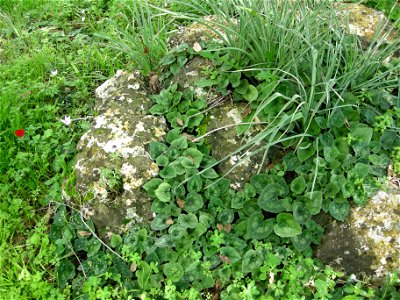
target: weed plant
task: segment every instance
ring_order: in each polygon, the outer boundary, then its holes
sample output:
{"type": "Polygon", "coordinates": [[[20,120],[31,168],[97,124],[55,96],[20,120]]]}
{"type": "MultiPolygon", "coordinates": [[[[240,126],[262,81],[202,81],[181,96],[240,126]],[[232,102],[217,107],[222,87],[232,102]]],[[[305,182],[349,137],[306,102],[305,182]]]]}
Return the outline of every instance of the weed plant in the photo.
{"type": "MultiPolygon", "coordinates": [[[[373,288],[358,279],[351,281],[312,258],[312,246],[319,243],[323,231],[311,217],[322,210],[339,220],[344,220],[352,203],[363,204],[380,183],[392,158],[395,170],[399,169],[399,63],[394,61],[382,63],[399,44],[384,45],[381,30],[367,49],[363,49],[356,37],[344,34],[328,2],[301,1],[297,3],[268,1],[165,1],[112,1],[0,0],[0,61],[0,194],[2,201],[0,205],[0,295],[5,299],[198,299],[219,296],[224,299],[396,299],[400,282],[395,272],[381,288],[373,288]],[[206,99],[196,99],[191,91],[180,91],[176,85],[167,86],[159,95],[154,95],[153,114],[165,115],[171,127],[164,143],[151,143],[151,156],[161,169],[160,175],[143,186],[153,199],[152,210],[158,215],[150,226],[137,226],[125,235],[113,235],[108,246],[97,238],[92,220],[84,220],[79,211],[61,202],[62,181],[72,182],[76,141],[90,125],[85,121],[74,122],[66,126],[59,121],[66,115],[75,119],[93,115],[93,90],[119,68],[140,68],[144,76],[161,69],[173,76],[196,54],[211,60],[215,68],[206,70],[211,78],[197,83],[203,87],[211,87],[222,93],[231,91],[234,101],[247,101],[250,113],[243,121],[247,123],[267,124],[259,134],[248,137],[253,127],[245,124],[237,128],[248,144],[237,150],[265,151],[272,146],[285,147],[285,157],[267,173],[261,172],[239,191],[231,190],[229,181],[212,169],[217,165],[204,138],[206,99]],[[176,23],[194,21],[223,29],[223,44],[201,44],[203,50],[197,53],[188,44],[167,52],[166,39],[176,23]],[[199,17],[212,13],[218,18],[209,24],[199,17]],[[15,137],[14,130],[24,128],[26,134],[21,138],[15,137]],[[191,140],[181,132],[197,135],[197,139],[191,140]]],[[[118,187],[121,181],[108,171],[118,187]]]]}

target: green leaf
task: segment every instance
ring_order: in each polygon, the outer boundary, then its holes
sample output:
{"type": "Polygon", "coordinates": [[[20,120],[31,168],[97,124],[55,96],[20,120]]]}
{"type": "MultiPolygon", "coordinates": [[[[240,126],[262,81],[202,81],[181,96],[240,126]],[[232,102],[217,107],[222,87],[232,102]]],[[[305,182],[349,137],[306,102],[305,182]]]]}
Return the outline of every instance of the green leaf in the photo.
{"type": "Polygon", "coordinates": [[[76,273],[75,272],[75,267],[73,263],[69,260],[67,259],[62,259],[57,268],[57,276],[58,284],[61,289],[64,289],[69,280],[75,277],[76,273]]]}
{"type": "Polygon", "coordinates": [[[114,248],[122,243],[122,237],[118,234],[113,234],[111,238],[110,245],[114,248]]]}
{"type": "Polygon", "coordinates": [[[303,162],[315,154],[315,148],[313,144],[314,143],[304,142],[299,146],[299,147],[297,151],[297,156],[300,162],[303,162]]]}
{"type": "Polygon", "coordinates": [[[281,237],[293,237],[302,233],[302,230],[300,224],[296,221],[294,216],[292,214],[288,213],[281,213],[277,215],[276,219],[277,223],[274,226],[274,230],[275,234],[281,237]]]}
{"type": "Polygon", "coordinates": [[[184,210],[188,212],[195,212],[202,208],[204,204],[204,202],[202,197],[200,194],[189,192],[186,198],[184,210]]]}
{"type": "Polygon", "coordinates": [[[241,80],[239,85],[236,87],[235,91],[240,94],[242,95],[246,94],[247,91],[249,87],[249,83],[248,83],[247,79],[242,79],[244,80],[241,80]]]}
{"type": "Polygon", "coordinates": [[[186,149],[188,146],[187,138],[184,136],[182,135],[172,140],[171,145],[173,147],[180,149],[186,149]]]}
{"type": "Polygon", "coordinates": [[[174,165],[168,165],[162,169],[159,173],[160,177],[168,179],[173,178],[175,178],[177,175],[176,169],[175,169],[174,165]]]}
{"type": "Polygon", "coordinates": [[[169,53],[165,55],[159,62],[160,65],[163,66],[169,65],[173,63],[174,61],[175,63],[176,58],[174,54],[173,53],[169,53]]]}
{"type": "Polygon", "coordinates": [[[298,197],[295,201],[292,207],[294,218],[295,216],[296,221],[300,223],[301,224],[305,224],[307,221],[311,219],[311,214],[309,210],[308,209],[308,205],[307,205],[311,200],[306,197],[298,197]]]}
{"type": "Polygon", "coordinates": [[[269,175],[265,174],[258,174],[251,177],[251,183],[254,187],[257,193],[260,194],[269,183],[271,183],[270,178],[269,180],[269,175]]]}
{"type": "Polygon", "coordinates": [[[274,219],[269,219],[265,221],[263,216],[262,213],[258,212],[254,212],[247,220],[247,227],[246,238],[250,239],[261,240],[266,238],[272,233],[274,224],[274,219]]]}
{"type": "Polygon", "coordinates": [[[299,176],[292,181],[290,185],[291,190],[294,194],[299,195],[303,193],[306,187],[306,183],[305,179],[301,176],[299,176]]]}
{"type": "Polygon", "coordinates": [[[304,232],[302,234],[292,237],[291,240],[296,249],[300,252],[305,250],[309,247],[311,243],[311,239],[310,235],[304,232]]]}
{"type": "Polygon", "coordinates": [[[159,142],[153,141],[151,142],[150,143],[150,155],[152,159],[153,160],[155,161],[159,156],[167,152],[168,148],[165,144],[159,142]]]}
{"type": "Polygon", "coordinates": [[[155,199],[152,203],[151,209],[153,213],[161,214],[170,215],[172,210],[171,208],[171,204],[170,203],[162,202],[157,199],[155,199]]]}
{"type": "Polygon", "coordinates": [[[243,96],[244,99],[250,102],[256,100],[258,97],[258,91],[256,87],[252,85],[249,85],[247,90],[245,94],[243,96]]]}
{"type": "Polygon", "coordinates": [[[204,88],[205,87],[210,87],[218,84],[218,80],[214,79],[200,79],[202,80],[197,80],[195,83],[196,86],[204,88]]]}
{"type": "Polygon", "coordinates": [[[253,250],[251,249],[246,252],[243,257],[242,264],[242,271],[245,275],[246,274],[250,272],[257,271],[262,265],[264,261],[263,255],[262,255],[261,251],[253,250]]]}
{"type": "Polygon", "coordinates": [[[334,201],[331,201],[329,207],[329,211],[332,216],[336,219],[343,222],[345,220],[349,213],[349,209],[350,207],[348,201],[343,201],[345,202],[338,203],[334,201]]]}
{"type": "Polygon", "coordinates": [[[163,202],[167,202],[171,200],[171,195],[170,188],[171,188],[170,184],[166,183],[167,182],[162,182],[159,186],[155,191],[155,194],[158,199],[163,202]]]}
{"type": "Polygon", "coordinates": [[[257,205],[264,210],[269,212],[276,213],[282,212],[287,210],[290,206],[290,198],[279,199],[278,197],[282,197],[286,194],[286,190],[284,186],[276,183],[272,183],[267,185],[261,193],[257,202],[257,205]]]}
{"type": "Polygon", "coordinates": [[[231,209],[223,209],[218,215],[218,221],[222,224],[228,224],[232,223],[232,222],[234,218],[234,211],[231,209]]]}
{"type": "Polygon", "coordinates": [[[201,176],[197,175],[193,175],[189,180],[187,184],[187,188],[188,192],[192,192],[195,193],[200,192],[203,186],[203,184],[201,176]]]}
{"type": "Polygon", "coordinates": [[[211,179],[218,178],[219,176],[216,171],[212,168],[208,168],[210,169],[207,169],[200,175],[204,178],[211,179]]]}
{"type": "Polygon", "coordinates": [[[163,267],[163,272],[167,278],[173,282],[175,282],[179,281],[182,277],[184,273],[184,271],[180,263],[176,262],[168,262],[170,263],[166,263],[163,267]]]}
{"type": "Polygon", "coordinates": [[[229,81],[234,89],[236,87],[240,84],[241,73],[239,72],[233,72],[229,74],[229,81]]]}
{"type": "Polygon", "coordinates": [[[150,265],[146,262],[145,261],[141,261],[139,267],[139,268],[135,273],[138,279],[138,283],[140,287],[144,290],[145,290],[149,289],[150,277],[150,276],[152,272],[150,265]]]}
{"type": "Polygon", "coordinates": [[[308,207],[309,210],[312,215],[315,215],[319,213],[322,207],[322,192],[320,191],[312,191],[314,192],[310,192],[306,195],[310,200],[308,207]]]}
{"type": "Polygon", "coordinates": [[[170,226],[168,230],[169,235],[171,238],[171,240],[179,240],[183,238],[187,235],[187,230],[185,229],[189,227],[182,227],[181,224],[175,224],[171,226],[170,226]]]}
{"type": "Polygon", "coordinates": [[[160,185],[163,181],[159,178],[153,178],[144,184],[143,187],[149,195],[155,197],[155,191],[160,185]]]}
{"type": "Polygon", "coordinates": [[[170,144],[175,140],[179,138],[181,135],[181,129],[177,128],[173,129],[169,130],[166,137],[166,141],[170,144]]]}
{"type": "Polygon", "coordinates": [[[355,126],[350,129],[350,135],[358,141],[369,143],[371,140],[373,133],[373,129],[364,124],[359,123],[354,125],[355,126]]]}
{"type": "Polygon", "coordinates": [[[181,227],[186,228],[191,228],[191,229],[195,228],[198,224],[198,220],[195,214],[191,213],[187,214],[181,214],[178,216],[178,220],[181,227]]]}
{"type": "Polygon", "coordinates": [[[220,254],[224,256],[226,256],[230,259],[231,263],[233,263],[238,262],[241,258],[241,257],[238,251],[232,247],[228,246],[224,247],[221,247],[220,250],[220,254]]]}
{"type": "Polygon", "coordinates": [[[188,148],[183,152],[183,156],[192,160],[196,168],[198,168],[199,167],[203,157],[203,154],[198,150],[194,148],[188,148]]]}
{"type": "Polygon", "coordinates": [[[162,214],[157,214],[155,218],[152,220],[150,228],[155,231],[160,231],[165,229],[169,227],[169,224],[167,224],[167,220],[169,219],[169,216],[162,214]]]}
{"type": "Polygon", "coordinates": [[[159,155],[161,156],[157,157],[156,161],[157,165],[165,167],[167,164],[168,166],[169,161],[168,157],[164,155],[159,155]]]}
{"type": "Polygon", "coordinates": [[[340,191],[340,187],[336,183],[332,182],[329,182],[325,187],[324,191],[324,195],[331,198],[334,198],[336,194],[340,191]]]}

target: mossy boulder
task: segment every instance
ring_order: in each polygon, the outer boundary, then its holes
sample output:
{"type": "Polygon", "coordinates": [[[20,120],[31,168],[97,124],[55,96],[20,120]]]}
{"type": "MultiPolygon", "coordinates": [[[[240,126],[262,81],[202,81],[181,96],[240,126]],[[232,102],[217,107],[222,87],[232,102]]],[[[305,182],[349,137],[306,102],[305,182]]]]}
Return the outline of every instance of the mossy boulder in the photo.
{"type": "Polygon", "coordinates": [[[315,254],[317,258],[339,270],[344,271],[347,275],[354,274],[358,279],[369,278],[373,284],[382,284],[385,278],[385,275],[396,269],[400,269],[400,189],[388,192],[379,191],[364,207],[355,207],[351,209],[351,213],[345,222],[334,221],[329,223],[321,243],[317,248],[315,254]]]}
{"type": "Polygon", "coordinates": [[[145,85],[139,73],[131,73],[119,71],[114,77],[108,80],[95,91],[98,101],[96,107],[98,114],[94,119],[91,129],[82,136],[77,147],[78,151],[75,168],[75,187],[79,196],[69,200],[79,205],[84,216],[92,218],[101,237],[106,237],[116,232],[122,233],[136,223],[150,222],[153,217],[151,210],[151,200],[141,187],[145,182],[158,174],[158,166],[151,160],[148,147],[150,142],[156,140],[162,140],[166,132],[166,123],[164,118],[147,115],[147,109],[151,106],[151,102],[146,95],[145,85]]]}

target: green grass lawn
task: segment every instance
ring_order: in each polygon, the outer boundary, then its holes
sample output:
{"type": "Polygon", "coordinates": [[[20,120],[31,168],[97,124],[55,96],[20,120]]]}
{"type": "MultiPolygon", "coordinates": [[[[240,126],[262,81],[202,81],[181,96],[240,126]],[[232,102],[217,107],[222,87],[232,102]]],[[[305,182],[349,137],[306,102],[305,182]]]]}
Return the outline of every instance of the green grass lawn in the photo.
{"type": "MultiPolygon", "coordinates": [[[[112,247],[122,255],[126,262],[118,261],[105,247],[98,248],[98,259],[108,262],[107,271],[86,276],[77,266],[81,264],[73,249],[75,215],[61,204],[61,187],[65,178],[71,174],[79,138],[90,127],[90,119],[84,119],[94,115],[94,89],[120,69],[133,70],[136,66],[146,75],[157,69],[167,50],[165,42],[168,30],[191,19],[194,13],[200,14],[219,9],[211,3],[207,8],[171,3],[165,8],[193,14],[173,21],[163,16],[146,23],[147,18],[157,12],[154,7],[145,6],[144,15],[120,3],[139,3],[126,0],[0,0],[0,269],[0,299],[147,299],[154,299],[163,295],[168,299],[198,299],[203,291],[215,286],[208,273],[210,267],[205,260],[199,263],[204,270],[203,286],[194,287],[174,285],[180,280],[173,277],[183,269],[179,264],[168,264],[161,269],[152,262],[147,262],[133,249],[128,247],[128,237],[115,237],[112,247]],[[139,268],[134,281],[127,280],[119,273],[136,263],[139,268]],[[55,238],[49,233],[53,223],[60,224],[60,237],[55,238]],[[77,120],[67,126],[60,121],[65,115],[77,120]],[[130,13],[141,26],[135,27],[128,21],[130,13]],[[26,130],[21,138],[15,135],[17,129],[26,130]],[[151,284],[162,276],[163,285],[151,284]]],[[[216,77],[212,84],[223,90],[236,82],[242,89],[235,89],[235,96],[252,102],[253,113],[247,119],[253,123],[255,116],[274,125],[274,130],[266,130],[249,144],[265,140],[270,144],[285,141],[290,146],[297,142],[304,148],[313,147],[317,116],[307,113],[311,109],[330,112],[319,116],[339,117],[332,112],[339,102],[327,106],[324,92],[330,88],[329,84],[335,80],[335,92],[342,95],[352,88],[352,95],[346,94],[351,99],[354,95],[368,107],[377,105],[368,101],[368,89],[375,89],[383,93],[397,85],[389,71],[375,65],[361,70],[361,63],[372,59],[357,53],[346,53],[353,64],[350,71],[341,69],[340,59],[334,55],[337,49],[325,48],[326,52],[310,51],[308,44],[303,44],[287,59],[279,58],[286,51],[284,47],[276,49],[264,39],[264,45],[247,39],[231,40],[230,50],[224,50],[207,57],[224,69],[242,73],[241,79],[216,77]],[[256,83],[257,76],[263,79],[264,91],[269,88],[283,96],[277,100],[280,107],[271,107],[272,102],[262,101],[260,89],[256,83]],[[261,68],[269,64],[293,75],[294,80],[273,81],[279,73],[269,73],[261,68]],[[300,106],[297,97],[285,92],[291,88],[307,100],[300,106]],[[267,106],[276,111],[275,115],[260,113],[267,106]],[[310,63],[299,66],[294,63],[294,58],[310,63]],[[303,124],[296,113],[304,108],[303,124]],[[292,130],[290,137],[282,135],[292,130]],[[332,76],[324,84],[325,76],[332,76]],[[251,70],[256,63],[260,68],[251,70]],[[316,94],[320,102],[314,100],[316,94]],[[231,64],[225,63],[228,57],[231,64]]],[[[280,262],[272,253],[259,278],[265,281],[275,266],[283,264],[280,270],[281,278],[274,288],[274,294],[263,299],[299,297],[326,299],[331,296],[335,299],[393,299],[400,296],[398,279],[395,275],[386,286],[375,288],[361,282],[347,283],[339,274],[311,259],[308,250],[299,254],[291,244],[280,244],[278,249],[282,255],[280,262]],[[304,294],[297,282],[307,283],[312,276],[316,278],[316,285],[312,288],[314,295],[304,294]],[[296,270],[300,265],[303,271],[296,270]]],[[[261,295],[254,280],[239,272],[226,284],[225,299],[260,299],[261,295]]],[[[397,133],[400,120],[399,101],[393,103],[385,109],[375,108],[377,118],[368,124],[379,142],[378,131],[389,129],[397,133]]],[[[250,9],[247,18],[252,27],[233,33],[241,38],[250,32],[253,37],[266,32],[250,9]]],[[[386,159],[393,159],[396,170],[400,170],[399,149],[388,145],[382,153],[386,159]]],[[[371,5],[388,13],[393,1],[366,1],[371,5]]],[[[223,235],[215,231],[210,238],[213,244],[210,248],[223,244],[223,235]]],[[[272,244],[255,241],[254,253],[260,249],[268,249],[272,244]]],[[[306,37],[317,46],[319,37],[312,30],[306,37]]],[[[162,67],[172,73],[183,66],[166,64],[162,67]]],[[[301,39],[297,34],[288,33],[295,48],[301,39]]],[[[398,7],[390,15],[394,21],[400,16],[398,7]]],[[[301,149],[304,161],[314,154],[301,149]]],[[[201,256],[199,248],[184,255],[201,256]]],[[[341,133],[351,140],[358,132],[341,133]]],[[[284,33],[269,32],[276,40],[284,33]]],[[[308,25],[312,26],[317,21],[310,19],[308,25]]],[[[337,212],[336,216],[339,220],[343,215],[337,212]]],[[[164,1],[151,1],[158,5],[164,1]]],[[[147,234],[146,228],[140,233],[147,234]]],[[[133,238],[140,240],[139,234],[133,238]]]]}

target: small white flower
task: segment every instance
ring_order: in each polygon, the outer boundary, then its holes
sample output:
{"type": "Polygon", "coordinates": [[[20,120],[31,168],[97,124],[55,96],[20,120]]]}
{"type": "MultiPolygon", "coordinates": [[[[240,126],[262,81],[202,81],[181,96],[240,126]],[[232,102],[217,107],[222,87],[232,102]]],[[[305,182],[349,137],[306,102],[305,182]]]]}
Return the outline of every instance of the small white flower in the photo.
{"type": "Polygon", "coordinates": [[[58,70],[55,69],[50,71],[51,72],[51,76],[56,76],[58,74],[58,70]]]}
{"type": "Polygon", "coordinates": [[[68,126],[70,125],[72,121],[70,117],[68,116],[64,116],[64,119],[59,120],[63,123],[67,126],[68,126]]]}

